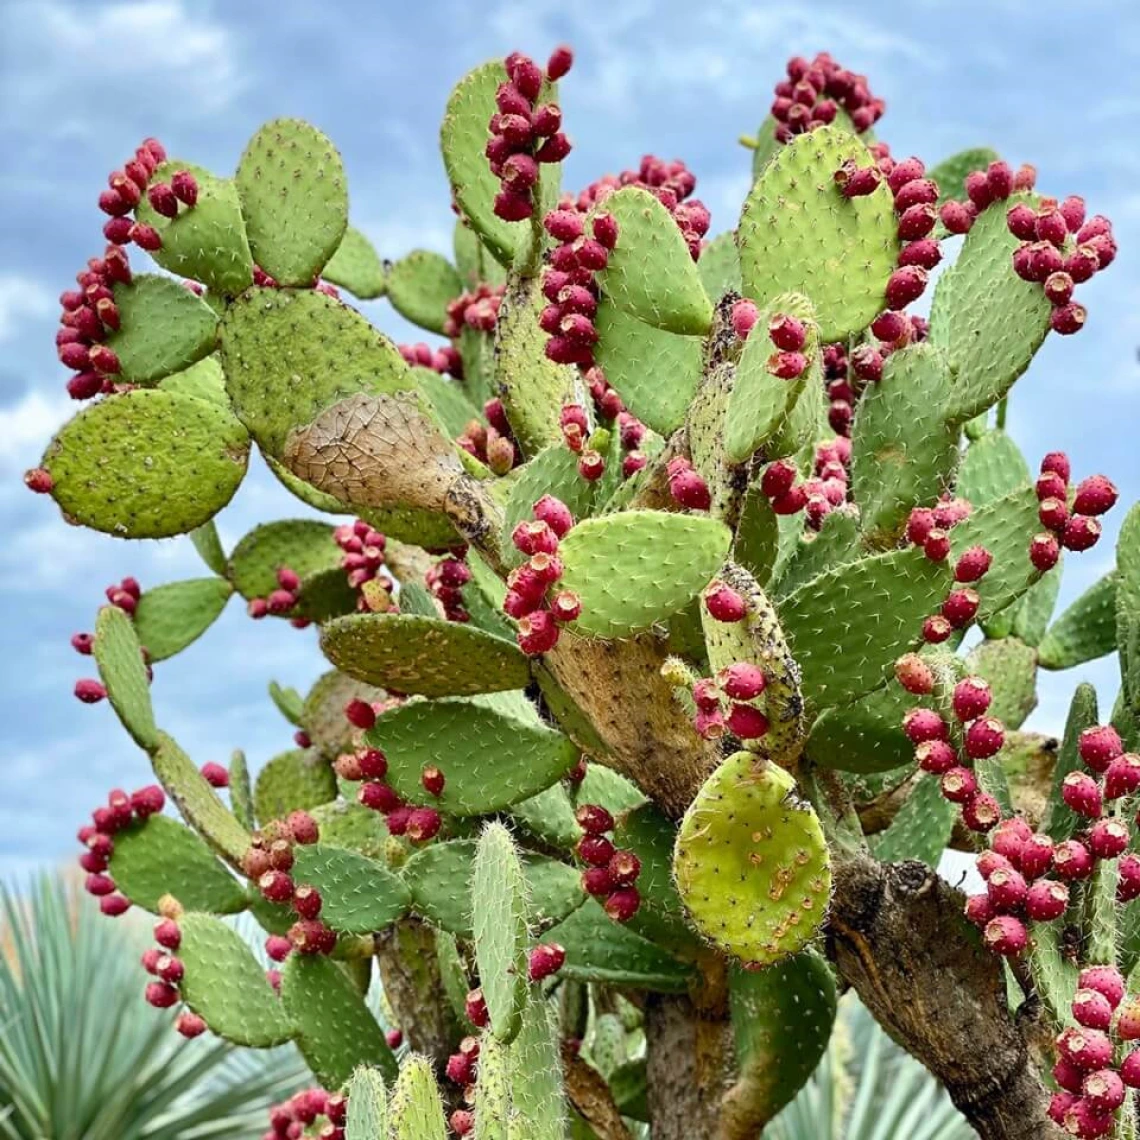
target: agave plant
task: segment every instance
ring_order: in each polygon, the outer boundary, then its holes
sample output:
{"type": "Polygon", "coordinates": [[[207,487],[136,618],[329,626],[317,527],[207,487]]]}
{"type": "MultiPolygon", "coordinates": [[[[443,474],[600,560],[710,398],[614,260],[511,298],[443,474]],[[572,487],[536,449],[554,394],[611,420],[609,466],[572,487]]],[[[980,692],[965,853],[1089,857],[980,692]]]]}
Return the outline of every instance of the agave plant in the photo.
{"type": "Polygon", "coordinates": [[[8,1140],[200,1140],[211,1137],[241,1140],[261,1134],[268,1106],[300,1085],[301,1068],[290,1050],[249,1055],[220,1040],[191,1042],[178,1049],[166,1015],[159,1017],[135,1001],[138,968],[131,950],[137,928],[108,924],[63,880],[45,874],[23,889],[0,885],[0,1137],[8,1140]]]}

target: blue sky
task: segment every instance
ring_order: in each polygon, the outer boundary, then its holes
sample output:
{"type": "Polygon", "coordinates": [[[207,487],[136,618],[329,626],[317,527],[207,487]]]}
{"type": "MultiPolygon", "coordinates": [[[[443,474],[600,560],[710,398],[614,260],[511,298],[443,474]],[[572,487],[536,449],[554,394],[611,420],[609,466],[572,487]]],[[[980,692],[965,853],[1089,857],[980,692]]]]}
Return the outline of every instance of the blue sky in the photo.
{"type": "MultiPolygon", "coordinates": [[[[0,547],[0,579],[7,630],[0,667],[0,875],[68,858],[75,828],[112,785],[135,787],[146,780],[145,758],[128,742],[107,706],[80,707],[69,693],[75,677],[89,671],[67,644],[71,632],[89,628],[104,585],[130,572],[146,586],[203,573],[188,540],[128,544],[66,526],[49,504],[24,492],[19,474],[35,462],[52,430],[72,413],[52,347],[57,295],[101,245],[95,200],[104,178],[147,135],[158,135],[174,154],[229,173],[253,129],[277,114],[307,117],[337,141],[348,167],[354,222],[392,259],[418,246],[447,251],[452,217],[436,142],[439,118],[451,85],[472,65],[519,47],[543,59],[554,43],[571,42],[578,62],[562,88],[566,127],[577,145],[566,167],[569,186],[635,163],[644,151],[684,158],[698,175],[698,193],[713,212],[713,233],[731,227],[748,184],[748,155],[734,140],[757,127],[788,55],[829,49],[844,65],[866,73],[889,106],[879,132],[899,155],[917,153],[932,163],[967,145],[991,144],[1013,162],[1034,161],[1047,194],[1079,193],[1113,219],[1122,252],[1109,271],[1081,289],[1090,323],[1076,338],[1051,337],[1015,393],[1009,425],[1032,462],[1054,447],[1069,450],[1079,476],[1101,469],[1118,481],[1127,502],[1140,498],[1136,432],[1140,417],[1140,153],[1133,143],[1140,104],[1140,11],[1132,4],[1043,2],[742,4],[735,0],[422,1],[418,4],[263,2],[0,0],[0,132],[6,143],[0,185],[0,500],[6,541],[0,547]]],[[[153,689],[160,721],[201,763],[243,746],[256,766],[289,743],[290,731],[263,696],[270,677],[303,688],[322,670],[313,635],[267,621],[253,628],[234,603],[205,639],[160,669],[153,689]]],[[[227,546],[258,521],[299,512],[260,466],[218,522],[227,546]]],[[[1071,561],[1061,602],[1076,596],[1110,566],[1119,507],[1099,548],[1071,561]]],[[[1058,729],[1075,678],[1045,677],[1037,725],[1058,729]]],[[[364,308],[398,339],[419,339],[380,302],[364,308]]],[[[1102,662],[1077,672],[1096,681],[1107,704],[1115,692],[1115,668],[1102,662]]]]}

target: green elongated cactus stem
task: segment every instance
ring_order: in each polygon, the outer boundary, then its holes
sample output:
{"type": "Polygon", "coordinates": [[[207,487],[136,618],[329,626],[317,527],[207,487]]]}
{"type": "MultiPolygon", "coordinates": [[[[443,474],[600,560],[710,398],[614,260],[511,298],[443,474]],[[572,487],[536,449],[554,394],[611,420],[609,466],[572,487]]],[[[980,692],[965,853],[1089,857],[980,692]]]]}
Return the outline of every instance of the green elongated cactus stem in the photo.
{"type": "Polygon", "coordinates": [[[403,1063],[391,1097],[389,1112],[392,1140],[448,1140],[443,1106],[430,1062],[425,1057],[411,1056],[403,1063]]]}
{"type": "Polygon", "coordinates": [[[353,1075],[347,1087],[348,1105],[345,1128],[346,1140],[375,1140],[388,1134],[388,1098],[383,1078],[378,1071],[362,1066],[353,1075]]]}

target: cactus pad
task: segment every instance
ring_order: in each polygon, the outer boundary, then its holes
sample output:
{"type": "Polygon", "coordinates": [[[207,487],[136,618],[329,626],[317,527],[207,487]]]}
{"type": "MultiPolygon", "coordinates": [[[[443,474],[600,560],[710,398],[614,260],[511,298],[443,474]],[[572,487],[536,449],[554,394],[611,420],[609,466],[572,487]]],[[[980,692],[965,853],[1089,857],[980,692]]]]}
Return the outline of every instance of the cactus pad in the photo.
{"type": "Polygon", "coordinates": [[[967,672],[983,677],[989,683],[992,694],[992,703],[986,713],[1003,721],[1007,729],[1017,729],[1022,725],[1037,705],[1037,651],[1016,637],[981,641],[966,658],[967,672]]]}
{"type": "Polygon", "coordinates": [[[295,881],[317,888],[322,898],[321,920],[338,933],[363,934],[381,930],[404,915],[411,900],[410,894],[403,881],[381,864],[353,851],[320,842],[315,844],[299,845],[294,848],[295,860],[292,872],[295,881]]]}
{"type": "Polygon", "coordinates": [[[185,369],[167,376],[158,382],[157,386],[160,390],[176,394],[189,396],[209,402],[228,410],[229,400],[225,390],[224,375],[216,353],[212,353],[185,369]]]}
{"type": "MultiPolygon", "coordinates": [[[[676,834],[676,827],[649,803],[625,812],[618,817],[614,833],[614,843],[620,849],[633,851],[641,863],[637,886],[641,899],[641,906],[629,923],[629,928],[661,945],[680,946],[693,938],[684,916],[684,912],[672,875],[672,855],[676,834]]],[[[583,798],[583,802],[596,802],[583,798]]]]}
{"type": "Polygon", "coordinates": [[[190,532],[189,536],[195,549],[207,567],[217,575],[225,576],[227,568],[227,559],[214,523],[210,520],[190,532]]]}
{"type": "Polygon", "coordinates": [[[1040,828],[1056,842],[1068,839],[1087,825],[1085,819],[1073,811],[1063,800],[1062,793],[1064,778],[1072,772],[1084,769],[1079,753],[1079,739],[1081,732],[1099,723],[1097,690],[1090,683],[1084,682],[1076,687],[1069,707],[1060,748],[1054,765],[1052,786],[1040,828]]]}
{"type": "Polygon", "coordinates": [[[298,1050],[320,1084],[329,1089],[339,1088],[351,1075],[355,1067],[362,1064],[374,1067],[390,1081],[396,1077],[397,1065],[382,1029],[347,974],[338,963],[324,956],[289,954],[282,971],[281,1001],[294,1025],[298,1050]]]}
{"type": "Polygon", "coordinates": [[[348,226],[337,249],[323,269],[324,280],[347,291],[362,300],[374,299],[383,295],[386,288],[384,264],[370,241],[363,233],[352,226],[348,226]]]}
{"type": "Polygon", "coordinates": [[[439,766],[447,782],[433,804],[444,811],[460,815],[480,814],[505,808],[542,790],[561,778],[575,763],[579,754],[573,744],[560,733],[538,723],[526,724],[494,708],[458,698],[435,701],[414,701],[382,715],[367,736],[369,743],[385,752],[389,762],[388,781],[401,796],[413,802],[424,800],[421,774],[426,766],[439,766]]]}
{"type": "Polygon", "coordinates": [[[304,583],[311,578],[339,568],[343,554],[332,537],[333,526],[316,520],[281,520],[259,526],[246,534],[235,547],[230,557],[229,576],[239,594],[247,600],[266,597],[278,587],[276,576],[278,570],[285,567],[293,570],[304,583]]]}
{"type": "Polygon", "coordinates": [[[678,334],[704,336],[712,323],[712,305],[704,289],[695,263],[676,223],[664,205],[647,190],[627,185],[609,196],[599,210],[615,217],[619,236],[605,269],[598,273],[598,280],[605,296],[621,311],[658,329],[678,334]]]}
{"type": "Polygon", "coordinates": [[[559,552],[565,569],[560,588],[575,591],[582,600],[582,615],[570,628],[586,636],[621,637],[643,630],[683,609],[712,578],[727,552],[732,533],[722,523],[709,517],[653,511],[631,511],[580,522],[563,538],[559,552]]]}
{"type": "Polygon", "coordinates": [[[249,445],[248,435],[229,411],[193,397],[164,391],[136,390],[112,396],[85,408],[62,428],[49,446],[42,463],[54,480],[52,493],[64,514],[72,521],[120,538],[160,538],[188,532],[208,521],[231,500],[245,474],[249,445]]]}
{"type": "Polygon", "coordinates": [[[256,825],[256,816],[253,801],[251,781],[244,752],[236,749],[232,754],[228,770],[229,776],[229,789],[232,813],[242,828],[251,831],[256,825]]]}
{"type": "Polygon", "coordinates": [[[902,718],[914,704],[914,697],[892,680],[849,704],[828,709],[813,722],[805,747],[807,753],[814,763],[822,767],[866,774],[890,771],[913,762],[914,746],[902,730],[902,718]]]}
{"type": "Polygon", "coordinates": [[[830,861],[820,822],[810,805],[798,799],[791,774],[742,751],[722,763],[701,788],[680,825],[674,856],[674,870],[680,895],[696,928],[709,940],[748,964],[771,965],[806,947],[826,918],[831,882],[830,861]]]}
{"type": "Polygon", "coordinates": [[[1030,474],[1025,460],[1017,445],[1004,430],[990,430],[969,444],[961,463],[956,482],[956,492],[978,507],[1004,495],[1030,482],[1030,474]]]}
{"type": "Polygon", "coordinates": [[[463,291],[462,281],[455,269],[447,259],[436,253],[423,250],[414,250],[389,266],[387,277],[387,295],[393,306],[404,318],[421,327],[438,334],[443,334],[446,321],[448,303],[463,291]]]}
{"type": "Polygon", "coordinates": [[[152,175],[151,183],[168,183],[176,172],[187,171],[195,178],[198,188],[197,202],[193,208],[180,210],[177,217],[169,219],[157,213],[144,195],[136,211],[138,221],[157,229],[163,245],[151,255],[158,265],[172,274],[201,282],[213,292],[229,297],[240,293],[252,283],[253,264],[237,189],[232,180],[217,177],[198,165],[170,159],[159,165],[152,175]]]}
{"type": "Polygon", "coordinates": [[[151,663],[164,660],[180,652],[204,633],[221,613],[234,589],[225,578],[211,577],[169,583],[144,592],[134,615],[135,630],[141,644],[145,646],[151,663]]]}
{"type": "Polygon", "coordinates": [[[345,1140],[375,1140],[388,1135],[387,1095],[383,1078],[378,1071],[362,1066],[353,1075],[347,1087],[348,1102],[347,1117],[345,1124],[345,1140]]]}
{"type": "Polygon", "coordinates": [[[100,608],[95,624],[94,657],[109,700],[124,727],[139,746],[150,752],[158,747],[159,735],[153,712],[146,667],[138,637],[131,619],[119,607],[107,605],[100,608]]]}
{"type": "Polygon", "coordinates": [[[218,317],[208,305],[178,281],[152,274],[135,275],[129,284],[115,284],[113,292],[121,323],[119,330],[109,336],[106,343],[117,354],[121,367],[119,378],[126,383],[147,385],[190,367],[214,350],[218,317]]]}
{"type": "Polygon", "coordinates": [[[284,118],[269,121],[253,135],[241,157],[234,180],[238,192],[253,260],[268,274],[284,286],[311,286],[340,245],[347,226],[348,197],[344,167],[339,154],[329,139],[305,121],[284,118]]]}
{"type": "Polygon", "coordinates": [[[360,853],[372,859],[385,858],[389,835],[383,819],[379,814],[356,803],[340,800],[318,805],[309,811],[320,828],[320,842],[325,846],[342,848],[360,853]]]}
{"type": "Polygon", "coordinates": [[[812,299],[824,343],[843,339],[865,328],[884,306],[883,291],[896,264],[899,248],[890,189],[881,184],[872,194],[852,199],[843,198],[834,181],[835,172],[849,159],[861,168],[875,164],[864,143],[836,126],[825,126],[796,138],[780,150],[755,181],[744,207],[738,233],[743,292],[763,308],[781,293],[800,292],[812,299]]]}
{"type": "Polygon", "coordinates": [[[770,591],[775,598],[782,599],[816,576],[856,560],[864,552],[859,543],[860,512],[850,507],[841,507],[825,516],[819,531],[810,537],[796,528],[791,543],[783,536],[782,558],[776,569],[770,591]]]}
{"type": "Polygon", "coordinates": [[[337,792],[336,778],[330,766],[316,751],[296,749],[278,755],[269,761],[258,774],[254,794],[256,816],[262,827],[272,820],[284,819],[291,811],[307,809],[335,800],[337,792]]]}
{"type": "Polygon", "coordinates": [[[285,719],[297,727],[301,724],[301,715],[304,702],[297,690],[290,686],[281,686],[277,681],[270,681],[268,688],[269,695],[275,706],[285,719]]]}
{"type": "Polygon", "coordinates": [[[1049,627],[1038,648],[1038,663],[1046,669],[1068,669],[1113,652],[1116,647],[1116,615],[1117,575],[1110,571],[1071,604],[1049,627]]]}
{"type": "Polygon", "coordinates": [[[443,430],[451,437],[459,437],[472,419],[479,419],[479,412],[471,402],[460,383],[447,378],[433,370],[416,366],[410,370],[417,387],[427,398],[443,430]]]}
{"type": "Polygon", "coordinates": [[[477,1122],[473,1140],[509,1140],[512,1084],[511,1052],[512,1046],[504,1044],[488,1033],[481,1038],[475,1094],[475,1104],[477,1108],[477,1122]]]}
{"type": "Polygon", "coordinates": [[[321,633],[321,648],[328,660],[336,667],[359,680],[405,693],[434,697],[471,695],[482,692],[524,688],[531,680],[527,659],[512,643],[471,626],[419,614],[352,614],[324,624],[321,633]]]}
{"type": "Polygon", "coordinates": [[[989,147],[967,148],[948,157],[928,172],[927,177],[936,182],[939,190],[938,206],[951,198],[961,200],[966,197],[965,184],[966,177],[973,171],[985,171],[991,162],[998,161],[999,155],[989,147]]]}
{"type": "Polygon", "coordinates": [[[936,779],[923,778],[918,780],[887,828],[874,838],[872,845],[875,857],[884,862],[915,859],[936,867],[949,842],[958,810],[942,796],[940,785],[936,779]]]}
{"type": "Polygon", "coordinates": [[[221,357],[228,391],[236,413],[263,449],[279,458],[290,430],[311,423],[324,410],[356,392],[389,393],[411,388],[414,383],[404,362],[391,341],[354,310],[326,294],[310,290],[254,288],[230,305],[221,325],[221,357]]]}
{"type": "Polygon", "coordinates": [[[329,670],[318,678],[305,698],[301,714],[301,725],[308,734],[314,747],[329,761],[350,748],[357,734],[344,715],[345,706],[354,698],[372,703],[385,699],[386,692],[354,680],[335,670],[329,670]]]}
{"type": "Polygon", "coordinates": [[[529,994],[523,1013],[522,1025],[518,1037],[509,1045],[511,1110],[507,1122],[507,1140],[562,1140],[566,1135],[565,1095],[563,1089],[562,1070],[555,1010],[535,986],[529,994]]]}
{"type": "Polygon", "coordinates": [[[443,1107],[431,1063],[425,1057],[411,1056],[402,1065],[390,1102],[391,1140],[447,1140],[448,1134],[443,1107]]]}
{"type": "Polygon", "coordinates": [[[741,273],[735,233],[730,231],[721,234],[712,240],[702,249],[700,259],[697,264],[699,274],[707,295],[715,302],[720,300],[727,292],[741,292],[741,273]]]}
{"type": "Polygon", "coordinates": [[[178,920],[181,936],[178,955],[186,970],[178,988],[186,1005],[204,1019],[214,1033],[237,1045],[264,1048],[282,1044],[293,1036],[293,1027],[273,988],[241,935],[220,919],[205,914],[187,913],[178,920]]]}

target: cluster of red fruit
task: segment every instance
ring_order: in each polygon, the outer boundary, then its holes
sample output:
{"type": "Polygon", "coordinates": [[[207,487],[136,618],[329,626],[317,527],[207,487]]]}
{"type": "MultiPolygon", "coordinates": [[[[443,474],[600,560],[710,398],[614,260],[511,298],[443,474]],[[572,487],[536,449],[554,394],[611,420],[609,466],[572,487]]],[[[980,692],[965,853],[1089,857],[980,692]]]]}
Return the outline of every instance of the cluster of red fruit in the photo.
{"type": "Polygon", "coordinates": [[[315,1140],[344,1140],[347,1114],[347,1097],[339,1093],[330,1093],[320,1088],[310,1088],[296,1093],[287,1101],[271,1108],[269,1116],[270,1128],[260,1140],[298,1140],[302,1137],[311,1137],[315,1140]],[[319,1117],[325,1117],[325,1123],[316,1128],[319,1117]]]}
{"type": "Polygon", "coordinates": [[[539,178],[540,164],[561,162],[570,152],[571,144],[561,129],[562,115],[556,103],[537,104],[544,82],[555,83],[570,70],[573,60],[570,49],[560,46],[550,55],[545,74],[533,60],[519,52],[513,52],[503,61],[508,78],[496,91],[496,111],[489,123],[490,137],[484,150],[492,172],[502,183],[492,205],[495,215],[507,221],[519,221],[532,217],[535,205],[535,188],[539,178]]]}
{"type": "MultiPolygon", "coordinates": [[[[144,969],[154,980],[147,984],[144,992],[145,1000],[155,1008],[168,1009],[180,1002],[179,984],[184,976],[184,964],[175,954],[181,943],[181,932],[176,920],[181,911],[177,904],[172,903],[154,925],[153,936],[157,945],[146,950],[140,958],[144,969]]],[[[175,1029],[183,1036],[190,1039],[200,1036],[207,1028],[206,1022],[195,1013],[185,1009],[175,1021],[175,1029]]]]}
{"type": "Polygon", "coordinates": [[[1115,505],[1119,494],[1116,486],[1104,475],[1090,476],[1077,485],[1070,500],[1070,461],[1064,452],[1051,452],[1043,458],[1035,487],[1039,503],[1039,519],[1047,531],[1032,537],[1029,552],[1034,566],[1042,572],[1052,568],[1059,559],[1061,547],[1076,552],[1090,549],[1100,538],[1102,527],[1097,517],[1105,513],[1115,505]]]}
{"type": "Polygon", "coordinates": [[[497,475],[506,475],[521,459],[521,454],[510,425],[501,399],[494,397],[485,402],[483,410],[487,422],[486,427],[475,418],[469,422],[457,440],[458,445],[485,464],[497,475]]]}
{"type": "MultiPolygon", "coordinates": [[[[109,602],[133,618],[141,596],[141,587],[135,578],[127,576],[119,583],[108,586],[104,592],[109,602]]],[[[81,678],[74,684],[74,694],[82,703],[95,704],[107,697],[107,690],[100,680],[92,678],[81,678]]],[[[94,637],[91,633],[81,632],[71,636],[70,644],[81,656],[92,656],[94,648],[94,637]]],[[[153,680],[153,671],[146,648],[140,646],[148,680],[153,680]]]]}
{"type": "Polygon", "coordinates": [[[715,678],[702,678],[692,685],[692,697],[697,710],[693,724],[698,734],[706,739],[717,739],[727,731],[742,740],[758,739],[769,731],[769,722],[764,713],[751,702],[763,695],[768,680],[760,667],[748,662],[737,662],[719,671],[715,678]],[[728,702],[728,714],[724,713],[724,703],[728,702]]]}
{"type": "Polygon", "coordinates": [[[317,843],[320,830],[315,820],[306,811],[293,811],[285,821],[273,821],[254,835],[242,861],[242,870],[268,902],[290,905],[299,918],[289,929],[287,937],[293,948],[300,954],[330,954],[336,945],[336,933],[318,919],[323,904],[320,894],[314,887],[296,883],[290,873],[295,863],[294,846],[317,843]]]}
{"type": "Polygon", "coordinates": [[[99,209],[110,217],[104,225],[104,236],[117,247],[135,242],[144,250],[154,251],[162,247],[161,237],[153,227],[134,221],[128,216],[136,210],[144,192],[157,213],[167,217],[176,217],[180,202],[191,208],[197,201],[198,189],[196,181],[188,171],[179,171],[173,176],[171,184],[159,183],[151,184],[151,179],[158,165],[166,160],[166,150],[157,139],[149,138],[136,150],[134,158],[108,176],[109,188],[99,195],[99,209]]]}
{"type": "Polygon", "coordinates": [[[446,620],[461,623],[470,621],[470,615],[465,607],[462,590],[471,579],[471,571],[465,559],[466,553],[465,547],[461,554],[448,554],[432,565],[425,573],[425,585],[434,598],[442,605],[446,620]]]}
{"type": "Polygon", "coordinates": [[[792,515],[804,510],[807,524],[812,530],[819,530],[826,516],[846,502],[848,490],[848,466],[851,454],[850,440],[842,435],[817,447],[813,467],[813,478],[800,481],[797,467],[789,460],[777,460],[767,465],[761,477],[760,489],[769,500],[773,512],[779,515],[792,515]]]}
{"type": "Polygon", "coordinates": [[[125,896],[116,892],[116,885],[108,870],[114,850],[113,836],[136,821],[143,822],[150,816],[161,812],[165,805],[165,795],[161,787],[149,784],[130,795],[119,789],[110,791],[106,806],[97,807],[92,814],[92,823],[81,827],[77,834],[78,841],[85,849],[77,862],[86,873],[85,888],[88,893],[100,899],[100,912],[114,918],[126,912],[131,904],[125,896]]]}
{"type": "Polygon", "coordinates": [[[576,819],[584,834],[577,844],[576,853],[587,866],[582,876],[583,889],[593,897],[601,899],[604,910],[611,919],[620,923],[628,922],[637,912],[641,904],[641,897],[636,885],[641,869],[640,860],[633,851],[617,848],[607,836],[615,827],[614,818],[605,807],[595,804],[583,804],[577,808],[576,819]]]}
{"type": "MultiPolygon", "coordinates": [[[[807,368],[809,362],[804,350],[806,346],[807,330],[803,322],[790,314],[776,313],[769,319],[768,334],[775,350],[769,357],[766,365],[768,372],[780,379],[791,380],[800,377],[807,368]]],[[[735,333],[742,340],[746,340],[759,318],[759,310],[755,303],[746,299],[737,302],[732,309],[730,318],[735,333]]]]}
{"type": "Polygon", "coordinates": [[[451,345],[445,345],[435,349],[423,342],[412,344],[403,344],[397,345],[400,355],[409,366],[426,368],[457,379],[462,379],[462,360],[457,349],[451,345]]]}
{"type": "Polygon", "coordinates": [[[1075,285],[1086,281],[1115,260],[1117,249],[1110,220],[1098,214],[1085,222],[1085,201],[1078,196],[1070,196],[1060,203],[1051,198],[1043,198],[1036,210],[1026,203],[1016,204],[1007,212],[1008,231],[1024,243],[1013,253],[1013,267],[1018,276],[1027,281],[1041,284],[1046,297],[1053,306],[1049,321],[1053,330],[1066,336],[1083,328],[1087,315],[1085,307],[1072,300],[1075,285]]]}
{"type": "MultiPolygon", "coordinates": [[[[385,570],[386,537],[371,526],[366,520],[357,518],[352,524],[342,524],[333,530],[333,539],[344,553],[340,563],[347,575],[348,585],[354,590],[361,591],[366,583],[375,581],[390,595],[394,584],[385,570]]],[[[357,601],[358,609],[365,610],[369,608],[362,591],[357,601]]]]}
{"type": "Polygon", "coordinates": [[[1125,1001],[1126,983],[1119,971],[1108,965],[1088,967],[1080,975],[1070,1010],[1077,1025],[1066,1029],[1054,1040],[1059,1055],[1051,1073],[1061,1091],[1053,1094],[1048,1111],[1051,1119],[1078,1140],[1094,1140],[1111,1134],[1129,1089],[1140,1088],[1140,1049],[1124,1054],[1118,1065],[1115,1060],[1117,1051],[1113,1036],[1123,1045],[1140,1039],[1140,1004],[1134,996],[1125,1001]]]}
{"type": "Polygon", "coordinates": [[[505,286],[494,286],[483,282],[473,291],[465,291],[449,303],[443,332],[449,337],[458,338],[465,327],[483,333],[493,333],[497,323],[499,311],[505,291],[505,286]]]}
{"type": "Polygon", "coordinates": [[[963,234],[968,233],[980,213],[993,203],[1005,201],[1014,193],[1032,190],[1036,182],[1036,169],[1028,164],[1022,165],[1015,173],[1005,161],[994,160],[985,171],[972,171],[966,176],[964,187],[967,196],[965,202],[954,199],[946,201],[941,208],[940,215],[943,224],[950,234],[963,234]]]}
{"type": "Polygon", "coordinates": [[[588,416],[585,408],[579,404],[565,404],[560,411],[560,428],[564,442],[569,449],[579,455],[578,466],[579,475],[588,482],[595,482],[605,474],[606,465],[605,459],[598,447],[590,446],[591,434],[588,416]]]}
{"type": "Polygon", "coordinates": [[[533,520],[518,523],[511,536],[515,548],[527,557],[526,561],[512,570],[507,579],[507,589],[503,604],[504,613],[518,621],[517,642],[524,653],[537,656],[552,649],[558,641],[560,624],[576,621],[581,612],[581,601],[577,594],[568,590],[557,591],[550,597],[550,592],[562,576],[563,568],[557,553],[561,540],[575,523],[570,510],[562,501],[550,495],[544,495],[532,507],[533,520]]]}
{"type": "MultiPolygon", "coordinates": [[[[257,621],[269,615],[284,616],[290,613],[298,603],[302,583],[299,576],[290,567],[283,565],[276,569],[275,575],[277,587],[265,597],[252,597],[247,604],[247,614],[257,621]]],[[[306,628],[310,623],[309,619],[295,615],[290,622],[296,628],[306,628]]]]}
{"type": "MultiPolygon", "coordinates": [[[[384,814],[389,834],[406,837],[412,843],[426,843],[438,835],[443,819],[435,808],[409,805],[387,782],[388,762],[382,750],[364,744],[353,752],[345,753],[338,757],[334,766],[339,776],[350,781],[361,781],[357,795],[358,800],[363,806],[384,814]]],[[[375,706],[356,697],[344,709],[346,718],[353,727],[366,732],[374,726],[378,715],[399,703],[398,698],[375,706]]],[[[445,783],[444,775],[438,768],[428,767],[422,772],[421,781],[427,793],[437,797],[442,793],[445,783]]]]}
{"type": "Polygon", "coordinates": [[[833,122],[841,107],[849,117],[856,132],[863,133],[879,119],[885,110],[885,102],[870,93],[867,77],[842,68],[828,52],[821,52],[810,61],[798,56],[790,59],[786,66],[787,78],[777,83],[771,114],[776,123],[775,134],[777,141],[787,144],[796,135],[833,122]]]}

